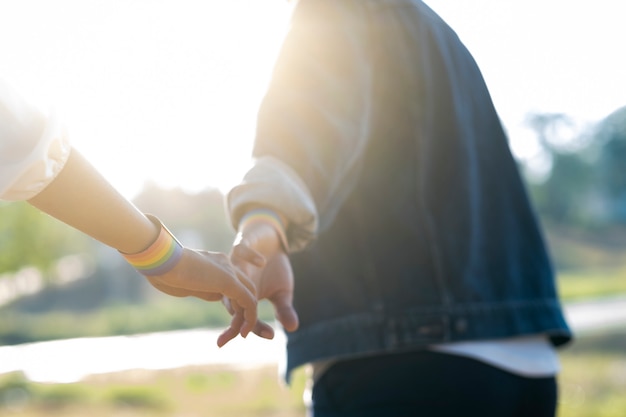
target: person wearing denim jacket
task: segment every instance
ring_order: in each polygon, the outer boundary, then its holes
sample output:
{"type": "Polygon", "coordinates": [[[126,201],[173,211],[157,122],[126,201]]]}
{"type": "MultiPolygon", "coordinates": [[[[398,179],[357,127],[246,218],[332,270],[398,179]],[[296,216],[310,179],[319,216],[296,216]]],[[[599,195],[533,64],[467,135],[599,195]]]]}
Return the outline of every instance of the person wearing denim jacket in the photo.
{"type": "MultiPolygon", "coordinates": [[[[555,275],[539,223],[478,65],[453,30],[420,0],[300,0],[294,7],[291,24],[279,54],[268,89],[259,110],[253,155],[255,164],[228,194],[227,207],[233,225],[240,232],[231,257],[255,279],[258,297],[270,299],[287,333],[286,378],[298,366],[310,363],[314,371],[311,410],[314,416],[475,416],[553,416],[556,410],[558,359],[554,349],[572,340],[558,296],[555,275]],[[265,254],[266,269],[249,267],[237,257],[251,248],[265,254]]],[[[256,333],[271,338],[266,325],[258,323],[256,333]]],[[[220,343],[224,344],[237,334],[226,332],[220,343]]]]}

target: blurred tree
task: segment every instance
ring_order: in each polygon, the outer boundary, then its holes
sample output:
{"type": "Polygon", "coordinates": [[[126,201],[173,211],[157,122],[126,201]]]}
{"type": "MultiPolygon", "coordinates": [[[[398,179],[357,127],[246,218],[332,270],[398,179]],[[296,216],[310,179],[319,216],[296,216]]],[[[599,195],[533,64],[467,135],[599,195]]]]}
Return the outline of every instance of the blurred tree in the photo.
{"type": "Polygon", "coordinates": [[[556,153],[552,155],[552,167],[550,175],[543,183],[532,186],[532,195],[541,215],[547,218],[554,223],[563,225],[582,226],[587,226],[594,223],[593,210],[590,203],[594,200],[592,191],[593,167],[577,153],[568,154],[556,153]]]}
{"type": "Polygon", "coordinates": [[[573,123],[570,118],[564,114],[560,113],[532,113],[527,116],[526,123],[537,134],[537,138],[543,150],[553,155],[558,149],[557,144],[562,142],[560,133],[563,127],[569,126],[573,123]]]}
{"type": "Polygon", "coordinates": [[[530,188],[534,201],[541,216],[556,224],[580,226],[586,226],[593,222],[593,210],[590,203],[594,201],[593,192],[593,162],[588,159],[585,154],[589,145],[589,141],[583,139],[582,135],[573,129],[573,121],[566,115],[559,113],[550,113],[546,114],[530,114],[527,119],[528,126],[535,131],[542,150],[549,155],[551,162],[551,170],[544,182],[531,184],[530,188]]]}
{"type": "Polygon", "coordinates": [[[65,255],[87,251],[91,249],[89,238],[76,230],[43,213],[24,202],[7,203],[3,201],[0,205],[0,274],[15,271],[28,266],[34,266],[45,272],[59,258],[65,255]]]}
{"type": "Polygon", "coordinates": [[[180,189],[164,189],[149,183],[133,201],[140,210],[158,216],[184,244],[202,249],[217,251],[226,251],[230,248],[234,235],[234,231],[228,222],[224,206],[224,195],[217,189],[208,189],[198,193],[190,194],[180,189]]]}
{"type": "Polygon", "coordinates": [[[608,220],[617,222],[626,225],[626,105],[611,114],[599,123],[595,136],[601,145],[597,167],[597,175],[598,187],[603,190],[606,200],[608,220]]]}

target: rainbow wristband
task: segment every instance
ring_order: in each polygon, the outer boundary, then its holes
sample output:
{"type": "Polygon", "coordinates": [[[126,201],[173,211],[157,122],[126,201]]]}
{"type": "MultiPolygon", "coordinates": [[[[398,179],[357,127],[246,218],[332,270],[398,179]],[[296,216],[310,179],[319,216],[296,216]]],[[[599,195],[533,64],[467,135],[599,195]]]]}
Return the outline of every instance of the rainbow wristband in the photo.
{"type": "Polygon", "coordinates": [[[183,246],[163,224],[156,217],[147,214],[146,217],[153,223],[160,228],[160,232],[156,240],[146,249],[141,252],[134,254],[121,253],[125,260],[141,274],[147,276],[161,275],[166,273],[173,269],[180,259],[183,252],[183,246]]]}
{"type": "Polygon", "coordinates": [[[249,211],[242,217],[239,223],[239,230],[241,230],[247,225],[258,222],[262,222],[271,224],[277,232],[284,250],[288,253],[288,242],[285,231],[285,227],[279,216],[273,210],[265,208],[258,208],[249,211]]]}

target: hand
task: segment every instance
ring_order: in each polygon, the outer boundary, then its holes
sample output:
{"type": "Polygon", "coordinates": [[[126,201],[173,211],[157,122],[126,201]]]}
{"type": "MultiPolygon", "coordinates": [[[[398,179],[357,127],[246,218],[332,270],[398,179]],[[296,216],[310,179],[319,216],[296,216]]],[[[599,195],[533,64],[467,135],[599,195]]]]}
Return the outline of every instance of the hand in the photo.
{"type": "MultiPolygon", "coordinates": [[[[286,331],[295,331],[298,327],[298,316],[292,305],[293,299],[294,280],[292,268],[288,256],[283,249],[279,236],[271,224],[255,223],[248,226],[240,232],[231,252],[231,259],[234,265],[243,271],[256,284],[257,296],[258,300],[267,299],[273,304],[276,317],[286,331]],[[261,265],[249,261],[256,255],[262,255],[265,259],[265,264],[261,265]]],[[[218,346],[223,346],[238,334],[237,329],[243,319],[236,306],[230,301],[233,319],[229,328],[218,337],[218,346]]],[[[271,339],[274,334],[273,329],[268,324],[258,321],[251,331],[261,337],[271,339]]]]}
{"type": "MultiPolygon", "coordinates": [[[[225,297],[231,299],[238,307],[241,318],[237,323],[236,334],[240,334],[244,337],[254,328],[257,322],[257,299],[255,295],[255,285],[244,273],[233,265],[227,255],[222,253],[194,250],[184,247],[182,257],[174,268],[165,274],[156,276],[146,276],[149,282],[157,289],[169,295],[180,297],[193,296],[209,301],[218,301],[225,297]]],[[[245,262],[259,267],[264,265],[264,259],[255,252],[250,251],[245,258],[245,262]]]]}

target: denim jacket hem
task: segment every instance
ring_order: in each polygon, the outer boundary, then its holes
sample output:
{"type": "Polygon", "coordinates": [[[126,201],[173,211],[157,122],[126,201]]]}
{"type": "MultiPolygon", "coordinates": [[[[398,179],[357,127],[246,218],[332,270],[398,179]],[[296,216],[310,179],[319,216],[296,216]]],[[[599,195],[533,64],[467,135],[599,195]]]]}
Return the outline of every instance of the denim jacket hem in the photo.
{"type": "Polygon", "coordinates": [[[437,307],[414,310],[393,315],[382,313],[366,312],[313,325],[288,334],[288,352],[285,377],[289,381],[290,373],[297,367],[317,360],[353,358],[373,354],[395,353],[423,348],[436,344],[465,341],[490,340],[540,334],[546,335],[554,346],[563,346],[572,339],[572,335],[565,321],[559,301],[554,299],[526,300],[501,303],[459,304],[447,309],[437,307]]]}

